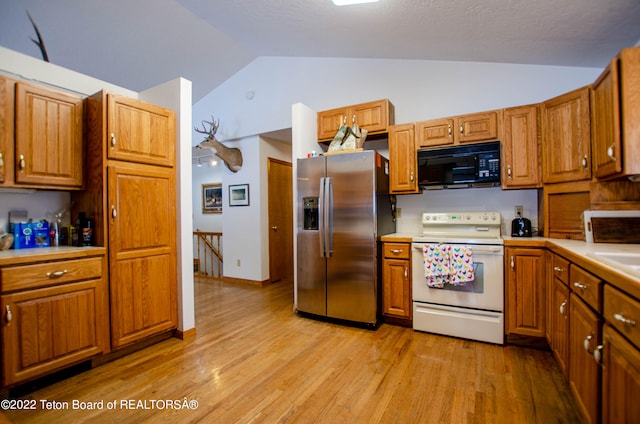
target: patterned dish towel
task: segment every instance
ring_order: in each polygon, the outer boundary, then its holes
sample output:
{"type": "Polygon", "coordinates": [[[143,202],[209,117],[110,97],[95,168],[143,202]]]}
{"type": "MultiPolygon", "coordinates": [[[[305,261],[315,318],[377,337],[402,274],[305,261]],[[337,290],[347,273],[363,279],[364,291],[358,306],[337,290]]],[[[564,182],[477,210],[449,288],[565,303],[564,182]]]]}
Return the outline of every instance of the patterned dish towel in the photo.
{"type": "Polygon", "coordinates": [[[445,284],[449,282],[451,272],[450,263],[450,258],[451,246],[447,245],[433,244],[425,244],[423,250],[424,265],[425,271],[425,276],[427,280],[427,286],[434,288],[443,288],[445,284]]]}
{"type": "Polygon", "coordinates": [[[471,246],[461,245],[451,246],[450,264],[451,272],[451,277],[450,284],[458,286],[465,286],[475,279],[474,271],[473,254],[471,246]]]}

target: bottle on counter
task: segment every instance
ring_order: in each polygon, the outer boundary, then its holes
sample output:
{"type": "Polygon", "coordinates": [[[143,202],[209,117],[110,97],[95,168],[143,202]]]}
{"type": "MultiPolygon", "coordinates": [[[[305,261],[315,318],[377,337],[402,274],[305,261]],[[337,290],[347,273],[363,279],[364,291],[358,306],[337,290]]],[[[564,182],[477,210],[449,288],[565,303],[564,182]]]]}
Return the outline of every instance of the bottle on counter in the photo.
{"type": "Polygon", "coordinates": [[[78,246],[93,246],[93,220],[87,217],[85,212],[80,212],[78,220],[78,246]]]}

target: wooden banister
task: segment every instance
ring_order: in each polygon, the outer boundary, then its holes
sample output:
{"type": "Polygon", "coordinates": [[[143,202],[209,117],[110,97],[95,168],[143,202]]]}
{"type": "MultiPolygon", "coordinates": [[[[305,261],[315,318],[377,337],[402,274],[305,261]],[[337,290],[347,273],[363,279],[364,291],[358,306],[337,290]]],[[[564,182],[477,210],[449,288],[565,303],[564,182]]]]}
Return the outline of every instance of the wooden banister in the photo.
{"type": "Polygon", "coordinates": [[[219,232],[213,232],[193,231],[194,243],[194,273],[201,277],[222,278],[222,266],[223,262],[222,247],[221,243],[223,234],[219,232]]]}

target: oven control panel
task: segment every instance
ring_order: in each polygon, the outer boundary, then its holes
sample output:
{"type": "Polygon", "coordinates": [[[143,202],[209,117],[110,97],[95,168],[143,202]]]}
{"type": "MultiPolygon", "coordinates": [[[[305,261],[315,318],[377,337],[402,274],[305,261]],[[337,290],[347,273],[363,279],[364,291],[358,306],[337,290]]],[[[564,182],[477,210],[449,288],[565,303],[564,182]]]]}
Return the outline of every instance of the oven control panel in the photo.
{"type": "Polygon", "coordinates": [[[452,213],[423,213],[422,218],[422,224],[427,225],[501,225],[501,217],[500,212],[468,212],[452,213]]]}

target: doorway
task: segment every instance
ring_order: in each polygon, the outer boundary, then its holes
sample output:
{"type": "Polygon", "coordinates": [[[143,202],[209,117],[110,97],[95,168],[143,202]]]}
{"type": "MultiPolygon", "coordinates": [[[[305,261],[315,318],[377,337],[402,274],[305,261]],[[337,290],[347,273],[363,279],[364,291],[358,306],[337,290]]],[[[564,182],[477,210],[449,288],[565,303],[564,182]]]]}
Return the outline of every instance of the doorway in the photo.
{"type": "Polygon", "coordinates": [[[272,158],[268,158],[268,205],[269,227],[269,267],[270,281],[274,282],[293,277],[293,219],[292,164],[287,162],[272,158]]]}

